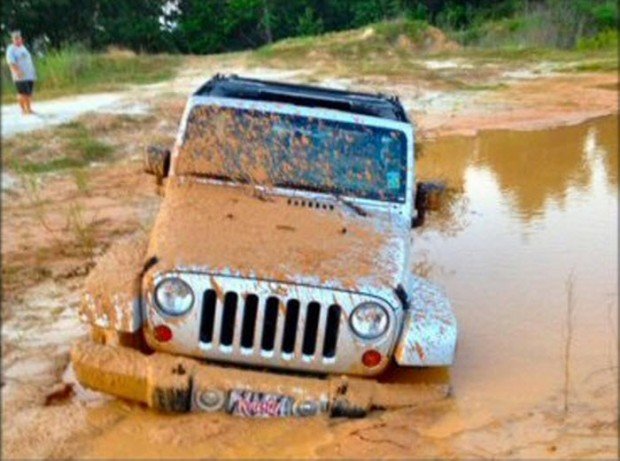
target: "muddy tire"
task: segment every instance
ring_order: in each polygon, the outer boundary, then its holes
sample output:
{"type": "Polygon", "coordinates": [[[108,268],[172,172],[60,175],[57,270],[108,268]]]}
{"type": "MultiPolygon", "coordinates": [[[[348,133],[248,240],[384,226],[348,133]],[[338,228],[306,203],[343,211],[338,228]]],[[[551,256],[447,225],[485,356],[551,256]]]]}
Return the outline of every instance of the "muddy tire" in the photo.
{"type": "Polygon", "coordinates": [[[119,332],[115,330],[101,328],[96,326],[91,326],[91,340],[97,344],[127,347],[146,353],[152,352],[145,341],[142,329],[134,333],[119,332]]]}

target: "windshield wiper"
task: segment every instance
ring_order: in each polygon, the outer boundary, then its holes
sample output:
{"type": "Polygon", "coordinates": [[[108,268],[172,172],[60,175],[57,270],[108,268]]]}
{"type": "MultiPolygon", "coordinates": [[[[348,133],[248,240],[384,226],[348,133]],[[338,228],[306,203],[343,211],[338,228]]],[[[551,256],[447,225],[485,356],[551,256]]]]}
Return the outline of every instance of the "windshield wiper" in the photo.
{"type": "Polygon", "coordinates": [[[346,206],[350,209],[352,210],[360,216],[366,217],[368,214],[364,209],[354,203],[349,201],[349,200],[343,198],[340,194],[332,193],[329,195],[336,199],[339,203],[341,203],[346,206]]]}
{"type": "Polygon", "coordinates": [[[242,182],[230,176],[221,174],[205,173],[190,173],[186,175],[189,176],[197,178],[208,179],[210,179],[219,181],[230,182],[236,182],[234,181],[242,182]]]}
{"type": "Polygon", "coordinates": [[[368,214],[364,209],[352,202],[342,197],[340,193],[334,191],[327,188],[309,185],[301,185],[296,183],[290,182],[283,182],[275,184],[276,187],[284,187],[299,190],[304,190],[312,192],[324,193],[335,199],[338,202],[344,205],[353,211],[360,216],[366,217],[368,214]]]}

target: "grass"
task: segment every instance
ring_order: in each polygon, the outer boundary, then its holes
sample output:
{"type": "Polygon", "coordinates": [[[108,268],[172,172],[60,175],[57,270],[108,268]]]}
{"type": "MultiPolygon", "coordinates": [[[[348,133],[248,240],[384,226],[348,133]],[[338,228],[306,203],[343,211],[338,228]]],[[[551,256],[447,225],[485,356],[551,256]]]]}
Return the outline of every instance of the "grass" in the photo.
{"type": "Polygon", "coordinates": [[[560,63],[593,60],[603,61],[617,64],[618,60],[617,50],[613,49],[586,50],[582,49],[563,50],[557,48],[537,46],[530,46],[526,47],[506,45],[500,48],[491,48],[479,46],[465,46],[456,52],[446,51],[440,51],[433,56],[436,58],[453,58],[457,55],[463,58],[484,62],[495,63],[512,63],[516,64],[527,63],[533,63],[543,61],[548,61],[560,63]]]}
{"type": "Polygon", "coordinates": [[[90,185],[90,176],[89,172],[87,168],[74,168],[71,172],[76,188],[81,195],[90,195],[91,190],[90,185]]]}
{"type": "Polygon", "coordinates": [[[372,24],[362,28],[348,31],[329,33],[313,37],[303,37],[284,40],[260,48],[248,56],[251,63],[300,68],[307,67],[308,62],[312,62],[314,67],[329,69],[331,74],[350,74],[363,75],[381,73],[385,75],[397,75],[409,72],[417,66],[408,60],[425,50],[430,28],[427,22],[401,19],[387,22],[372,24]]]}
{"type": "Polygon", "coordinates": [[[185,98],[176,96],[162,97],[153,102],[150,114],[142,115],[88,113],[71,122],[48,128],[34,131],[25,136],[13,136],[7,139],[2,138],[2,166],[7,171],[21,175],[35,175],[56,172],[64,172],[72,178],[78,192],[82,195],[88,195],[91,187],[90,178],[90,166],[94,163],[107,163],[131,158],[142,151],[148,144],[158,144],[169,146],[173,144],[181,114],[185,105],[185,98]]]}
{"type": "Polygon", "coordinates": [[[114,149],[110,144],[93,136],[92,131],[80,121],[74,121],[49,130],[36,133],[26,138],[13,138],[3,141],[3,154],[2,162],[3,166],[25,174],[44,173],[62,170],[84,167],[93,162],[107,161],[111,156],[114,149]]]}
{"type": "Polygon", "coordinates": [[[93,258],[96,245],[95,231],[96,223],[96,216],[86,220],[86,211],[82,205],[76,203],[71,205],[67,212],[67,228],[72,236],[72,240],[75,247],[82,255],[90,259],[93,258]]]}
{"type": "Polygon", "coordinates": [[[571,376],[571,350],[573,337],[574,323],[575,298],[574,293],[574,273],[572,270],[567,279],[566,284],[567,301],[566,306],[566,326],[564,348],[564,369],[563,398],[563,410],[565,418],[567,416],[569,409],[569,403],[571,376]]]}
{"type": "Polygon", "coordinates": [[[556,0],[550,1],[531,2],[516,9],[511,16],[497,19],[490,19],[480,15],[471,17],[466,27],[445,23],[443,29],[453,39],[463,45],[494,49],[515,48],[537,48],[599,50],[603,49],[616,50],[618,43],[618,33],[616,26],[618,12],[611,1],[607,1],[606,12],[601,17],[600,2],[588,2],[592,4],[588,7],[586,2],[578,2],[571,0],[556,0]]]}
{"type": "MultiPolygon", "coordinates": [[[[319,36],[288,39],[263,47],[248,55],[249,64],[288,68],[307,68],[310,61],[314,70],[338,77],[360,77],[378,75],[393,77],[415,78],[430,81],[441,81],[448,86],[460,88],[460,84],[445,79],[447,74],[458,74],[459,69],[438,73],[423,66],[423,59],[465,59],[475,64],[500,64],[517,68],[543,61],[557,64],[557,70],[569,72],[616,71],[618,67],[617,34],[607,32],[592,40],[582,40],[577,48],[567,50],[548,45],[543,41],[533,39],[536,34],[523,32],[522,19],[502,20],[487,24],[476,32],[480,38],[466,40],[461,36],[468,31],[452,32],[452,38],[467,45],[460,47],[454,42],[450,42],[441,32],[422,21],[400,19],[371,25],[350,31],[328,33],[319,36]]],[[[463,89],[500,89],[483,87],[479,88],[475,86],[463,89]]]]}
{"type": "MultiPolygon", "coordinates": [[[[94,53],[83,50],[79,47],[73,46],[57,51],[52,51],[40,58],[34,58],[38,76],[34,94],[37,100],[53,98],[67,95],[103,91],[113,91],[126,88],[128,84],[141,84],[152,83],[172,78],[182,57],[171,55],[137,55],[130,52],[112,51],[104,53],[94,53]]],[[[14,103],[16,94],[7,65],[4,61],[1,66],[2,72],[2,103],[14,103]]]]}
{"type": "Polygon", "coordinates": [[[563,68],[562,69],[563,71],[584,72],[610,72],[618,70],[618,60],[604,60],[600,61],[585,62],[563,68]]]}

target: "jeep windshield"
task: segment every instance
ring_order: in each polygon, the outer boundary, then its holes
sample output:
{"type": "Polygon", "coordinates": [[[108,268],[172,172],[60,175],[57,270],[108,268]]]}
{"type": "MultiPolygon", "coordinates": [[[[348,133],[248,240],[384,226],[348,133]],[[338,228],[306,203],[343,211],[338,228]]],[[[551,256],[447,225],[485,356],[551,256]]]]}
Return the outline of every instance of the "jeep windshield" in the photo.
{"type": "Polygon", "coordinates": [[[406,198],[407,146],[405,133],[399,130],[297,115],[281,114],[256,110],[204,105],[194,107],[189,114],[186,129],[175,167],[177,175],[196,175],[229,181],[306,190],[360,198],[403,203],[406,198]]]}

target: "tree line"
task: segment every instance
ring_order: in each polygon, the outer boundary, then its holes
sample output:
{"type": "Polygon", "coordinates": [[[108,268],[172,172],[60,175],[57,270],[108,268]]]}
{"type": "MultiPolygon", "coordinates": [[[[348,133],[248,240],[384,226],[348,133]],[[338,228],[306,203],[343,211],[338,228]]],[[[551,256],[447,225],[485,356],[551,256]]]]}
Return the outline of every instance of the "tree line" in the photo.
{"type": "Polygon", "coordinates": [[[99,50],[112,45],[131,49],[138,52],[170,52],[204,54],[255,48],[284,38],[309,35],[360,27],[370,23],[401,17],[423,20],[445,29],[462,30],[484,21],[507,18],[525,9],[543,5],[563,12],[562,21],[573,21],[576,31],[617,28],[617,0],[2,0],[1,30],[6,40],[9,30],[20,29],[29,42],[42,47],[59,48],[67,44],[79,43],[90,49],[99,50]]]}

